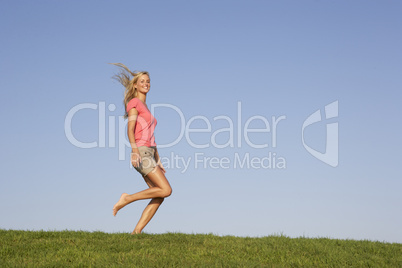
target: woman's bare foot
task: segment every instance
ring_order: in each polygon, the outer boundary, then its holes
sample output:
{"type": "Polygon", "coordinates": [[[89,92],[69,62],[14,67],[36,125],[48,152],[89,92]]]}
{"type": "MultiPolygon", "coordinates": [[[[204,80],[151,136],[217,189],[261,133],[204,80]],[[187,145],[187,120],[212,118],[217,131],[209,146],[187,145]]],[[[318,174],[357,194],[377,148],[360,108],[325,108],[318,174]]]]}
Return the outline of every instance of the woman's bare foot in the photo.
{"type": "Polygon", "coordinates": [[[114,205],[113,210],[113,215],[116,216],[117,212],[126,205],[126,200],[125,200],[128,195],[127,193],[123,193],[120,198],[118,202],[114,205]]]}
{"type": "Polygon", "coordinates": [[[135,230],[130,234],[132,235],[141,234],[141,231],[137,231],[135,230]]]}

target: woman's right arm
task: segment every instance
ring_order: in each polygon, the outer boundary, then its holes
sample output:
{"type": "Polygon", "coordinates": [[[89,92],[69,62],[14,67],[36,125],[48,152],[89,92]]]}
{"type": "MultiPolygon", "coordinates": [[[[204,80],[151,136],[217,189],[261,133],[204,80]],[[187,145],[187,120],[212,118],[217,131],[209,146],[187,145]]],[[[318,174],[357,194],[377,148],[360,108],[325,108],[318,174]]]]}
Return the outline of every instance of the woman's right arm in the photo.
{"type": "Polygon", "coordinates": [[[132,147],[131,156],[131,162],[134,167],[138,167],[141,161],[141,157],[140,157],[138,148],[135,141],[135,137],[134,133],[135,129],[135,125],[137,120],[138,115],[138,111],[134,108],[133,108],[128,111],[128,122],[127,133],[131,147],[132,147]]]}

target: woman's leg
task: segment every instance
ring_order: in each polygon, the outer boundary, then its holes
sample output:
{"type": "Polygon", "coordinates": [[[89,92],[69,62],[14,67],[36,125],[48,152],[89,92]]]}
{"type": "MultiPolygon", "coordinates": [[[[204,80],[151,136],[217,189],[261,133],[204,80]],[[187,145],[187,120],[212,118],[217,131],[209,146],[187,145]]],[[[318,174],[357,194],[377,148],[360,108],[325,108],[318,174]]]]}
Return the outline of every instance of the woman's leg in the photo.
{"type": "Polygon", "coordinates": [[[131,234],[138,234],[142,232],[142,231],[149,222],[152,219],[159,207],[162,203],[165,200],[162,198],[153,198],[144,210],[142,214],[140,219],[135,228],[131,234]]]}
{"type": "MultiPolygon", "coordinates": [[[[158,209],[161,204],[163,203],[164,199],[165,198],[153,198],[144,210],[139,221],[131,234],[137,234],[141,233],[143,229],[148,223],[152,218],[158,209]]],[[[149,187],[149,188],[154,187],[155,187],[148,177],[144,177],[145,182],[146,182],[149,187]]]]}
{"type": "Polygon", "coordinates": [[[151,182],[153,186],[147,189],[137,193],[129,195],[130,194],[124,193],[122,194],[118,202],[114,205],[113,210],[113,215],[115,216],[119,210],[128,204],[132,202],[145,199],[160,198],[164,198],[170,196],[172,190],[170,185],[161,169],[157,165],[154,170],[147,174],[146,178],[151,182]]]}

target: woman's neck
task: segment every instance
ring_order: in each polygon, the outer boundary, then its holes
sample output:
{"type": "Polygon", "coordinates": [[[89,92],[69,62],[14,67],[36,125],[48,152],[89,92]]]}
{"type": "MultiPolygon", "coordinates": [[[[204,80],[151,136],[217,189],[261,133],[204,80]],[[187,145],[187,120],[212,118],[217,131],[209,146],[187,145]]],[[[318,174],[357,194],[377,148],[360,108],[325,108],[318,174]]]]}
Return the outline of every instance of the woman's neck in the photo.
{"type": "Polygon", "coordinates": [[[146,95],[144,94],[137,94],[136,98],[137,98],[143,102],[145,105],[146,101],[146,95]]]}

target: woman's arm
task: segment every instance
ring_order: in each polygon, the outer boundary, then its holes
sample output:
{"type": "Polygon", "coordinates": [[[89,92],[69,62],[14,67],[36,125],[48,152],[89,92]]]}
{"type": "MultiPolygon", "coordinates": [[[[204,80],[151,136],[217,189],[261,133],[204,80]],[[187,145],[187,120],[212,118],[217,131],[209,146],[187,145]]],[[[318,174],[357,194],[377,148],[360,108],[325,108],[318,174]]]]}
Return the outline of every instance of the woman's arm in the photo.
{"type": "Polygon", "coordinates": [[[141,159],[138,148],[135,141],[135,126],[138,115],[138,111],[134,108],[133,108],[128,111],[128,122],[127,133],[131,147],[132,147],[131,158],[131,162],[134,167],[138,167],[141,161],[141,159]]]}

